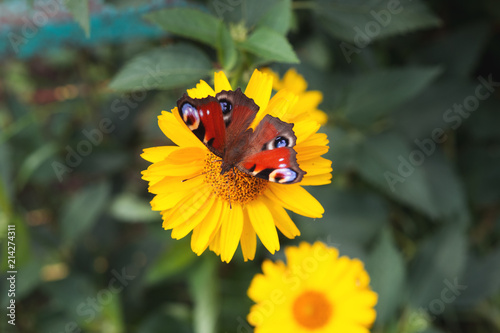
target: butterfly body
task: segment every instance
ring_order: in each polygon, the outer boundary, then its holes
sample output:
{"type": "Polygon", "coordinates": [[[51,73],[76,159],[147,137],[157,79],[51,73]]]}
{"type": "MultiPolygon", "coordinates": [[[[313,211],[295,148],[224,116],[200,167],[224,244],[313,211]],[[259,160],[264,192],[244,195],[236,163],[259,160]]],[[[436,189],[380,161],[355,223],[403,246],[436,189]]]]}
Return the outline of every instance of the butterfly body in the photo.
{"type": "Polygon", "coordinates": [[[250,126],[255,118],[259,109],[253,100],[244,95],[239,88],[236,91],[222,91],[214,97],[210,96],[200,99],[193,99],[186,94],[177,101],[178,111],[181,117],[190,130],[205,144],[210,151],[221,158],[221,173],[223,174],[235,168],[256,177],[279,183],[286,184],[296,183],[300,181],[305,173],[299,166],[296,159],[296,153],[293,148],[296,143],[296,137],[293,131],[293,124],[284,122],[267,114],[253,130],[250,126]]]}

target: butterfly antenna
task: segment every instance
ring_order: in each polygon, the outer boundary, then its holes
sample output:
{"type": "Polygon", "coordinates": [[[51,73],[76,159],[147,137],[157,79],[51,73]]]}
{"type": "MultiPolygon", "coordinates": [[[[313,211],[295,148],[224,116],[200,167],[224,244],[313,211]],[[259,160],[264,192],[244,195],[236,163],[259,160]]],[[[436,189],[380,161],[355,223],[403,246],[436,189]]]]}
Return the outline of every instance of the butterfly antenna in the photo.
{"type": "Polygon", "coordinates": [[[206,174],[206,172],[203,172],[199,174],[189,178],[185,179],[184,179],[180,182],[184,182],[190,180],[191,180],[199,176],[206,174]]]}

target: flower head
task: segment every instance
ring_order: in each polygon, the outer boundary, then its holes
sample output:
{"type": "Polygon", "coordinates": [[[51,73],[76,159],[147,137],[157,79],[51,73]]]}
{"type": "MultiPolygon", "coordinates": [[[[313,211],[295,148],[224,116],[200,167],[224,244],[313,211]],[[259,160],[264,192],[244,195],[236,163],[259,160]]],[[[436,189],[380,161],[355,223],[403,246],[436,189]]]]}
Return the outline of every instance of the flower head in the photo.
{"type": "Polygon", "coordinates": [[[361,261],[338,256],[338,251],[319,242],[312,245],[302,242],[299,247],[287,247],[285,251],[287,262],[286,266],[281,260],[274,263],[267,259],[262,266],[263,274],[257,274],[253,279],[248,291],[249,297],[258,304],[253,305],[247,318],[249,323],[255,326],[255,333],[270,332],[313,332],[317,333],[344,332],[352,332],[367,333],[369,328],[375,320],[376,314],[374,307],[377,302],[377,294],[370,289],[369,285],[370,279],[361,261]]]}
{"type": "Polygon", "coordinates": [[[277,91],[284,89],[296,94],[298,98],[297,102],[290,111],[290,114],[294,114],[300,116],[306,116],[315,120],[322,125],[326,123],[328,119],[328,117],[326,113],[318,109],[319,104],[323,101],[323,95],[320,91],[314,90],[307,90],[308,85],[303,76],[298,73],[295,69],[291,68],[285,73],[282,79],[280,79],[278,74],[266,67],[263,72],[267,73],[273,77],[273,89],[277,91]]]}
{"type": "MultiPolygon", "coordinates": [[[[294,94],[286,90],[278,91],[271,100],[272,77],[255,70],[245,90],[245,95],[258,104],[259,110],[251,127],[254,128],[265,115],[269,114],[286,122],[296,119],[293,129],[297,139],[294,149],[297,153],[297,161],[301,169],[307,173],[299,184],[279,184],[256,178],[237,169],[221,174],[220,158],[214,155],[188,128],[175,108],[169,112],[165,111],[158,117],[160,129],[178,146],[164,146],[145,149],[141,157],[153,163],[143,174],[143,178],[149,182],[149,191],[156,195],[151,202],[153,210],[161,211],[164,230],[172,229],[172,237],[179,240],[192,232],[191,241],[192,250],[199,255],[209,248],[221,257],[223,261],[230,262],[239,244],[246,260],[255,258],[257,235],[265,247],[272,253],[280,249],[277,228],[288,238],[299,236],[300,232],[285,209],[313,218],[321,218],[324,211],[320,203],[301,186],[329,184],[331,177],[331,161],[320,157],[328,151],[326,134],[316,133],[320,126],[315,120],[289,113],[298,98],[294,94]]],[[[190,98],[204,98],[232,88],[223,72],[219,72],[215,74],[214,90],[204,80],[188,91],[190,98]]]]}

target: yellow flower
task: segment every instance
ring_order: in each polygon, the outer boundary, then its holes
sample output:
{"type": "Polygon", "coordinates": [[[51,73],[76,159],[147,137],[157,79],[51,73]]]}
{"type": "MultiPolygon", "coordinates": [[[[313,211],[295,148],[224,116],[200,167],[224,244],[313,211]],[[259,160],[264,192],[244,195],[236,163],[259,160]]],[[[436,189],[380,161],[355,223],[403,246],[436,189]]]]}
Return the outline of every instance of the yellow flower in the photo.
{"type": "Polygon", "coordinates": [[[273,78],[273,89],[277,91],[284,89],[297,95],[298,100],[290,112],[290,113],[308,117],[315,120],[322,125],[326,124],[328,117],[326,113],[318,109],[318,105],[323,101],[323,95],[320,91],[312,90],[307,92],[307,83],[302,75],[298,74],[296,70],[292,68],[287,71],[280,81],[279,75],[268,68],[264,68],[262,71],[272,76],[273,78]]]}
{"type": "Polygon", "coordinates": [[[323,333],[339,332],[346,333],[367,333],[375,320],[376,314],[374,307],[377,302],[377,294],[370,289],[369,285],[370,279],[361,261],[344,257],[338,257],[338,249],[330,248],[319,241],[312,245],[302,242],[299,247],[287,247],[285,251],[287,265],[280,261],[274,263],[267,259],[262,266],[263,274],[258,274],[253,278],[247,294],[256,304],[252,306],[247,318],[248,322],[255,327],[254,333],[277,332],[285,332],[304,333],[308,332],[323,333]]]}
{"type": "MultiPolygon", "coordinates": [[[[172,238],[179,239],[185,237],[192,231],[191,242],[192,250],[199,255],[209,248],[221,257],[222,261],[229,262],[240,244],[245,261],[254,258],[256,250],[256,235],[271,253],[279,250],[280,246],[276,228],[289,239],[301,234],[285,209],[313,218],[321,218],[324,210],[320,203],[301,186],[330,184],[331,174],[331,161],[320,157],[328,151],[328,140],[325,134],[316,133],[320,126],[316,121],[305,118],[294,123],[293,129],[297,139],[295,148],[298,163],[301,169],[307,172],[300,183],[287,185],[275,183],[251,176],[236,169],[235,172],[220,173],[220,158],[213,154],[186,126],[175,107],[171,112],[163,111],[159,118],[159,126],[165,135],[178,146],[164,146],[145,149],[141,157],[153,163],[147,170],[143,171],[143,178],[149,182],[149,191],[156,195],[151,202],[152,208],[161,212],[163,220],[163,228],[167,230],[172,229],[172,238]]],[[[245,90],[245,95],[253,100],[260,107],[252,128],[268,113],[287,122],[297,117],[288,113],[297,99],[293,93],[284,90],[279,92],[270,100],[272,89],[272,77],[259,71],[255,70],[245,90]]],[[[233,90],[223,72],[219,72],[215,74],[215,91],[205,81],[200,81],[195,88],[187,90],[190,98],[202,98],[212,96],[223,90],[233,90]]]]}

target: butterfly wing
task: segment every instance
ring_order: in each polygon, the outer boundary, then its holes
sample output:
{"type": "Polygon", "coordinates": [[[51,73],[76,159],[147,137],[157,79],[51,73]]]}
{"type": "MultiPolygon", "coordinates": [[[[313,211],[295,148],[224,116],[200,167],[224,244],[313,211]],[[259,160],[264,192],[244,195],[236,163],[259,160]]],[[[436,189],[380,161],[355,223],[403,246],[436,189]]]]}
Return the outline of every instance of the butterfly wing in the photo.
{"type": "Polygon", "coordinates": [[[226,128],[221,105],[215,97],[211,96],[200,99],[194,99],[185,94],[177,101],[178,111],[180,116],[191,131],[217,156],[222,157],[224,153],[224,149],[226,144],[226,128]]]}
{"type": "Polygon", "coordinates": [[[249,141],[249,143],[245,150],[245,154],[242,159],[237,165],[239,169],[256,177],[283,184],[290,184],[300,182],[306,173],[299,166],[297,162],[295,150],[293,148],[296,143],[296,137],[293,131],[293,124],[287,123],[269,115],[266,115],[256,128],[249,141]]]}
{"type": "Polygon", "coordinates": [[[215,96],[221,106],[224,122],[226,127],[228,146],[231,146],[231,143],[241,140],[241,136],[249,127],[255,118],[259,108],[254,101],[243,94],[239,87],[236,91],[221,91],[215,96]]]}

